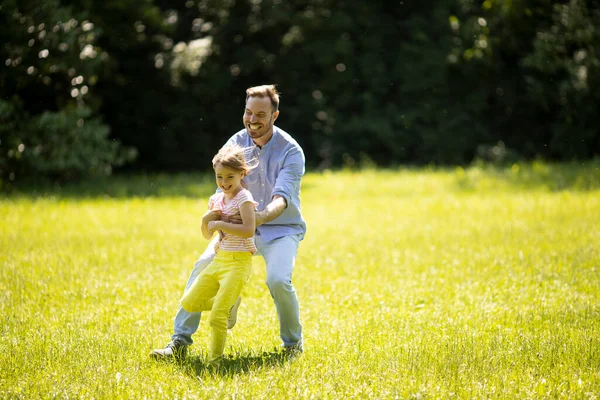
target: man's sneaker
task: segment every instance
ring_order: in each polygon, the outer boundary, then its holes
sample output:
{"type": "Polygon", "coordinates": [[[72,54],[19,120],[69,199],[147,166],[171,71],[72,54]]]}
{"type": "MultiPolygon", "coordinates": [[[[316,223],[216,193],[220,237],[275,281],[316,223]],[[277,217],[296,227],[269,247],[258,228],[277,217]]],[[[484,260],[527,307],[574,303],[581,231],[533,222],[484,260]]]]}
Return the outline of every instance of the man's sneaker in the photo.
{"type": "Polygon", "coordinates": [[[303,353],[303,347],[301,343],[300,343],[290,346],[284,346],[283,349],[283,353],[285,357],[292,358],[299,356],[303,353]]]}
{"type": "Polygon", "coordinates": [[[180,360],[184,359],[187,353],[187,345],[179,340],[176,339],[168,343],[166,347],[162,349],[157,349],[153,350],[150,354],[151,357],[158,360],[166,360],[175,359],[180,360]]]}
{"type": "Polygon", "coordinates": [[[239,295],[234,304],[230,309],[229,312],[227,329],[232,329],[235,325],[237,321],[237,314],[239,307],[241,303],[241,295],[240,297],[239,295]]]}

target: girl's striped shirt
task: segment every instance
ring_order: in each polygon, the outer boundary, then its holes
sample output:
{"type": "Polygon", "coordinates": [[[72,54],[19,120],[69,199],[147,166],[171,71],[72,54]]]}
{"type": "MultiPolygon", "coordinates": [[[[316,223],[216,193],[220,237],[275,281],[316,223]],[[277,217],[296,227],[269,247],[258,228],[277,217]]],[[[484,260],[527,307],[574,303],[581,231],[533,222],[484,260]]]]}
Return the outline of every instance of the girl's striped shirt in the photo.
{"type": "MultiPolygon", "coordinates": [[[[209,198],[208,208],[211,210],[222,210],[222,218],[236,216],[241,219],[240,210],[241,205],[247,202],[251,202],[255,209],[258,204],[253,198],[251,193],[246,189],[242,188],[235,197],[225,204],[224,199],[224,193],[220,192],[213,195],[209,198]]],[[[257,251],[254,241],[254,237],[248,238],[242,238],[219,230],[220,239],[215,245],[215,254],[220,250],[236,252],[243,252],[247,251],[253,254],[257,251]]]]}

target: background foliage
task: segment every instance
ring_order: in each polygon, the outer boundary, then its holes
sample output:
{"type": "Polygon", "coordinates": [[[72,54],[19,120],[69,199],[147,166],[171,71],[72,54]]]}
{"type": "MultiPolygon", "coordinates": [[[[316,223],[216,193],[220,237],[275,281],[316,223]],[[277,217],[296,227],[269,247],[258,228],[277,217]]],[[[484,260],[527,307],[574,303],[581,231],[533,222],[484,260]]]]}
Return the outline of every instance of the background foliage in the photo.
{"type": "Polygon", "coordinates": [[[477,158],[498,161],[541,157],[552,161],[594,158],[600,151],[600,94],[592,89],[600,84],[600,5],[599,1],[499,0],[448,0],[436,3],[351,0],[189,0],[176,3],[158,0],[119,0],[105,2],[44,0],[1,0],[0,5],[0,94],[0,179],[12,181],[37,174],[59,179],[110,173],[113,167],[127,163],[134,170],[206,170],[210,157],[231,134],[240,129],[245,89],[256,84],[276,82],[283,94],[279,125],[296,137],[305,150],[309,166],[323,168],[364,163],[382,165],[407,164],[466,164],[477,158]]]}

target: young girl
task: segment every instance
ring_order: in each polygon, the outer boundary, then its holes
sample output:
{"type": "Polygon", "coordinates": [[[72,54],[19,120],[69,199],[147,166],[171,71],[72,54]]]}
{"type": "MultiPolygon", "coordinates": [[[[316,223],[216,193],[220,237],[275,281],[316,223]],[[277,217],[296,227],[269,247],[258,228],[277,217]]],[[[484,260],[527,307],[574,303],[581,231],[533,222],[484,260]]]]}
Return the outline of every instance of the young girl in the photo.
{"type": "Polygon", "coordinates": [[[200,273],[181,299],[181,305],[188,312],[210,311],[209,323],[212,329],[209,353],[209,362],[216,365],[222,358],[227,333],[229,312],[233,305],[239,302],[238,297],[250,276],[251,266],[251,256],[257,251],[254,243],[255,223],[255,207],[259,204],[254,201],[250,192],[242,186],[242,180],[255,165],[251,165],[246,161],[244,148],[236,145],[231,145],[221,149],[212,160],[217,185],[222,191],[209,198],[208,209],[202,219],[202,235],[209,240],[218,231],[219,239],[215,245],[216,256],[211,264],[200,273]],[[226,222],[232,218],[237,221],[242,220],[241,224],[226,222]]]}

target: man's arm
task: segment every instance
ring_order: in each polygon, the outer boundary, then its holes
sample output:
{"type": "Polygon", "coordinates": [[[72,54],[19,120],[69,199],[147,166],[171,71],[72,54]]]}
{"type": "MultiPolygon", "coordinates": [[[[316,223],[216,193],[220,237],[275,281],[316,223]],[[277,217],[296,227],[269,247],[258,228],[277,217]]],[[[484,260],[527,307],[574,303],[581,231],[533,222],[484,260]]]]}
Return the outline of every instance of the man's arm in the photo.
{"type": "Polygon", "coordinates": [[[282,214],[287,207],[289,202],[299,188],[301,180],[305,170],[304,165],[304,156],[300,148],[297,147],[292,149],[287,153],[282,167],[277,177],[273,190],[272,200],[261,212],[257,212],[256,220],[258,226],[272,221],[282,214]]]}
{"type": "Polygon", "coordinates": [[[272,201],[266,206],[264,210],[256,213],[256,226],[262,225],[275,219],[283,213],[287,207],[287,203],[284,197],[277,194],[273,196],[272,201]]]}
{"type": "MultiPolygon", "coordinates": [[[[274,195],[272,201],[267,205],[263,211],[255,211],[255,221],[256,227],[271,221],[275,219],[285,211],[287,204],[285,198],[280,195],[274,195]]],[[[224,217],[222,221],[232,224],[242,224],[242,219],[237,215],[228,217],[224,217]]]]}

